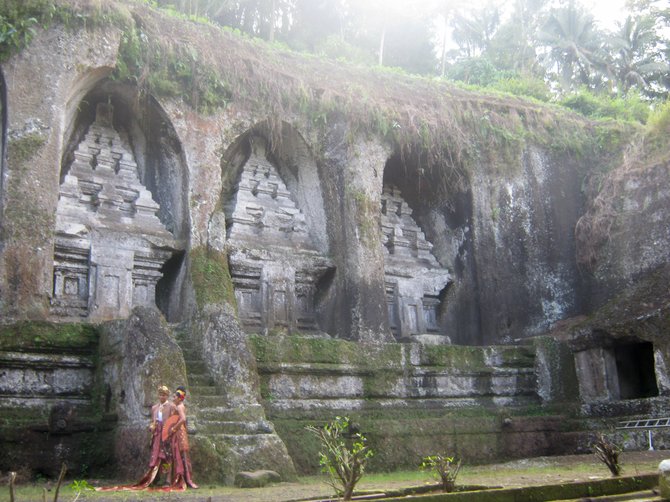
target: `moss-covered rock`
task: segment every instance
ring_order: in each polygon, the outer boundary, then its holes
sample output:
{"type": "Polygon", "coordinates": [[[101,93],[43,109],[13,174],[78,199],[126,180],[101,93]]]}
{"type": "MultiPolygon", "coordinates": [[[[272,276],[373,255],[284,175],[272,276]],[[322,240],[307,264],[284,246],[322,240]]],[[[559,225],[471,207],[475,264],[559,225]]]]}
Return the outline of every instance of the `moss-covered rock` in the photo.
{"type": "Polygon", "coordinates": [[[209,438],[196,434],[189,438],[191,450],[191,457],[195,479],[197,483],[227,484],[231,484],[237,470],[237,463],[234,455],[224,443],[220,443],[214,444],[209,438]]]}
{"type": "Polygon", "coordinates": [[[9,325],[0,326],[0,350],[19,350],[48,351],[66,349],[72,351],[93,350],[97,345],[99,335],[97,329],[94,325],[78,323],[56,323],[33,321],[24,321],[9,325]]]}
{"type": "Polygon", "coordinates": [[[236,307],[234,292],[226,255],[224,253],[208,248],[201,247],[191,250],[189,255],[191,279],[195,292],[197,305],[201,308],[208,304],[217,304],[226,303],[236,307]]]}
{"type": "Polygon", "coordinates": [[[150,407],[157,399],[157,389],[164,384],[171,389],[187,383],[184,359],[181,350],[173,338],[171,331],[161,313],[156,309],[136,308],[128,319],[104,323],[100,327],[100,377],[104,390],[100,396],[102,408],[107,412],[117,413],[120,423],[115,441],[115,453],[117,464],[125,476],[134,477],[145,468],[148,457],[147,427],[150,419],[150,407]]]}

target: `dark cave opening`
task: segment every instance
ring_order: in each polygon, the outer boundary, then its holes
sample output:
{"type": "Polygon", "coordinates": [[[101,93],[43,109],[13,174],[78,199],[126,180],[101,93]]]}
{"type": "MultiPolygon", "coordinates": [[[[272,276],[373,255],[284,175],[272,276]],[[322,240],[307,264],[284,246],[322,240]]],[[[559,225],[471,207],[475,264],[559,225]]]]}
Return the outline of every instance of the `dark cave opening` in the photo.
{"type": "Polygon", "coordinates": [[[659,394],[656,380],[654,360],[654,353],[653,344],[649,342],[644,342],[615,346],[614,351],[618,377],[621,399],[631,399],[655,397],[659,394]]]}

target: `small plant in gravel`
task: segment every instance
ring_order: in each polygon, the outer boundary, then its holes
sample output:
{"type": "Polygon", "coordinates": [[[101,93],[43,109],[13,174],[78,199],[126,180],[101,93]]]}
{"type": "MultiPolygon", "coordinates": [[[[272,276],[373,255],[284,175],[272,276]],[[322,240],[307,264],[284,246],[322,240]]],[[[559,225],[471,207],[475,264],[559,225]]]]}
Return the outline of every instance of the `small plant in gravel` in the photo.
{"type": "Polygon", "coordinates": [[[351,500],[355,486],[363,476],[368,459],[373,456],[373,452],[367,444],[367,438],[352,427],[350,420],[346,417],[336,417],[334,421],[321,428],[311,426],[305,427],[308,431],[317,436],[321,442],[322,449],[319,453],[319,461],[322,472],[329,474],[329,483],[345,501],[351,500]]]}
{"type": "Polygon", "coordinates": [[[454,457],[440,454],[424,457],[422,462],[419,466],[421,470],[427,470],[432,472],[432,474],[440,480],[443,491],[448,493],[454,491],[457,477],[461,467],[461,460],[454,457]]]}
{"type": "Polygon", "coordinates": [[[612,476],[619,476],[621,473],[621,466],[619,463],[619,456],[622,450],[619,446],[613,443],[602,434],[599,434],[595,442],[592,446],[595,454],[598,459],[605,463],[612,474],[612,476]]]}

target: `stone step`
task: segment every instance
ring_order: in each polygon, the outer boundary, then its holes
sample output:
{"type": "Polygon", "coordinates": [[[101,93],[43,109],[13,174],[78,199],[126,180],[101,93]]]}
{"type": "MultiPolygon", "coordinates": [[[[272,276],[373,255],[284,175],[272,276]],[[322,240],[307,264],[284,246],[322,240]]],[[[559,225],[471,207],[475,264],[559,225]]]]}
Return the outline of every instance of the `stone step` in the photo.
{"type": "Polygon", "coordinates": [[[210,435],[224,434],[235,435],[273,434],[275,431],[269,423],[265,422],[220,421],[204,420],[199,418],[196,425],[199,434],[210,435]]]}
{"type": "Polygon", "coordinates": [[[202,360],[196,360],[190,359],[185,361],[187,372],[196,374],[198,373],[203,374],[207,374],[208,372],[206,365],[202,360]]]}
{"type": "Polygon", "coordinates": [[[281,443],[281,441],[277,435],[273,434],[208,434],[207,436],[215,443],[222,443],[234,449],[240,449],[245,452],[251,452],[255,448],[273,443],[281,443]]]}
{"type": "Polygon", "coordinates": [[[207,408],[215,408],[224,404],[225,400],[222,396],[213,394],[205,395],[193,392],[189,397],[189,400],[194,404],[197,410],[201,410],[207,408]]]}
{"type": "Polygon", "coordinates": [[[199,352],[195,349],[190,347],[186,347],[180,346],[183,356],[185,360],[201,360],[201,357],[199,352]]]}
{"type": "Polygon", "coordinates": [[[212,396],[222,398],[216,386],[212,385],[195,385],[191,384],[189,391],[191,399],[196,399],[199,397],[208,397],[212,396]]]}
{"type": "Polygon", "coordinates": [[[193,339],[188,335],[186,335],[182,333],[175,333],[174,340],[180,345],[184,344],[187,345],[191,345],[193,341],[193,339]]]}
{"type": "MultiPolygon", "coordinates": [[[[264,420],[264,415],[263,408],[259,405],[255,405],[242,408],[229,408],[221,406],[197,407],[197,415],[199,419],[215,421],[234,421],[255,422],[264,420]]],[[[222,403],[219,400],[219,405],[222,403]]]]}
{"type": "Polygon", "coordinates": [[[187,375],[190,387],[209,386],[215,386],[215,382],[209,374],[199,373],[195,373],[187,371],[187,375]]]}
{"type": "Polygon", "coordinates": [[[209,373],[206,371],[201,370],[199,367],[194,370],[190,368],[189,367],[187,363],[186,368],[186,370],[187,376],[192,377],[190,376],[203,377],[209,377],[209,373]]]}

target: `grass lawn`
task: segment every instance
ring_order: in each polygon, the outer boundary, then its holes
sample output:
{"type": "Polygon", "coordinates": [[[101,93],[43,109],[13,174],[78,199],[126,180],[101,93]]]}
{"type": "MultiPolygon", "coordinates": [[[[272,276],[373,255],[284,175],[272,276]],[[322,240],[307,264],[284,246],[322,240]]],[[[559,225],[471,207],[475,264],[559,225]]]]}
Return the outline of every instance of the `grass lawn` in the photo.
{"type": "MultiPolygon", "coordinates": [[[[513,487],[602,479],[610,477],[609,469],[592,455],[561,456],[517,460],[505,463],[473,466],[463,465],[457,481],[458,485],[513,487]]],[[[143,501],[147,500],[205,502],[211,497],[211,501],[242,502],[278,502],[332,496],[333,491],[322,476],[304,476],[295,482],[272,485],[264,488],[240,489],[235,487],[206,485],[197,490],[190,490],[180,493],[127,492],[100,492],[84,491],[80,493],[78,500],[105,502],[110,501],[143,501]]],[[[402,488],[436,482],[428,472],[416,471],[401,471],[389,473],[368,473],[356,488],[367,490],[402,488]]],[[[670,451],[637,452],[625,452],[620,456],[624,475],[631,475],[657,472],[659,462],[665,458],[670,458],[670,451]]],[[[16,502],[38,502],[43,500],[43,484],[29,484],[16,487],[16,502]]],[[[61,490],[58,500],[62,502],[72,502],[77,495],[68,482],[61,490]]],[[[86,480],[96,486],[113,484],[108,480],[86,480]]],[[[5,486],[0,493],[0,501],[9,500],[9,490],[5,486]]],[[[51,488],[45,500],[53,501],[55,489],[51,488]]]]}

